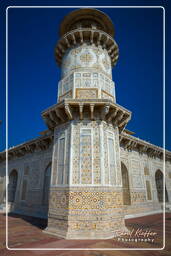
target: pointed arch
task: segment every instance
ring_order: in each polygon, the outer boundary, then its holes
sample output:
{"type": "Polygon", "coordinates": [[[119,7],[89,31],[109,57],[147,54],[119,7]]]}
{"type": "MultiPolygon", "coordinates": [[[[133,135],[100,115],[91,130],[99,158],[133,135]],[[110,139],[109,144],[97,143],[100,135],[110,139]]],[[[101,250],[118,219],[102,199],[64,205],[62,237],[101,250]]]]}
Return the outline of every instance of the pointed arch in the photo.
{"type": "Polygon", "coordinates": [[[42,202],[42,204],[48,206],[49,200],[49,192],[50,188],[51,172],[51,161],[47,166],[44,173],[43,189],[42,202]]]}
{"type": "Polygon", "coordinates": [[[18,174],[17,170],[13,169],[10,174],[9,177],[8,192],[8,202],[14,203],[13,202],[15,201],[16,193],[17,186],[18,180],[18,174]]]}
{"type": "Polygon", "coordinates": [[[122,178],[123,194],[123,204],[126,205],[130,205],[131,203],[130,187],[129,182],[129,177],[128,170],[124,163],[121,162],[121,170],[122,178]]]}
{"type": "MultiPolygon", "coordinates": [[[[158,169],[155,174],[155,178],[157,193],[158,200],[159,202],[163,202],[163,174],[161,170],[159,169],[158,169]]],[[[166,187],[165,188],[165,201],[168,202],[168,195],[166,187]]]]}

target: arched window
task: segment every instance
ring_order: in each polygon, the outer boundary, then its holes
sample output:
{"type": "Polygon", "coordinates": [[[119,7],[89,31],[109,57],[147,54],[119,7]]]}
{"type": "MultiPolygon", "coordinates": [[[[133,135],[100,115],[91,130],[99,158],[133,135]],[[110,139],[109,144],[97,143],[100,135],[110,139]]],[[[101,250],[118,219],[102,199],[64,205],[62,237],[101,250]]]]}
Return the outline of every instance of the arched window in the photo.
{"type": "Polygon", "coordinates": [[[18,174],[16,170],[12,170],[9,176],[8,192],[8,202],[14,202],[15,200],[16,191],[18,178],[18,174]]]}
{"type": "Polygon", "coordinates": [[[5,201],[5,185],[4,187],[5,183],[4,185],[5,181],[5,177],[1,177],[0,175],[0,204],[4,203],[5,201]]]}
{"type": "Polygon", "coordinates": [[[131,203],[131,197],[130,193],[129,180],[128,171],[125,165],[121,162],[121,169],[122,177],[123,193],[123,204],[126,205],[130,205],[131,203]]]}
{"type": "Polygon", "coordinates": [[[51,178],[51,162],[47,167],[45,171],[44,177],[43,190],[42,204],[44,205],[48,205],[49,199],[50,182],[51,178]]]}
{"type": "MultiPolygon", "coordinates": [[[[157,170],[155,174],[155,178],[157,191],[157,194],[159,202],[163,202],[163,172],[162,174],[161,170],[157,170]]],[[[165,201],[168,202],[168,195],[166,187],[165,188],[165,201]]]]}

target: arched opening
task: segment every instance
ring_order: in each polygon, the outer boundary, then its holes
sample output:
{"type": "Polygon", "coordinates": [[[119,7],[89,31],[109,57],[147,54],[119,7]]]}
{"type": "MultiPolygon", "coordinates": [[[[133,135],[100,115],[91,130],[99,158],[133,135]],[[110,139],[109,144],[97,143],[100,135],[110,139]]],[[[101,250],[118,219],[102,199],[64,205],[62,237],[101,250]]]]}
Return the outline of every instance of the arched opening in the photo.
{"type": "MultiPolygon", "coordinates": [[[[163,202],[163,174],[161,170],[157,170],[155,174],[156,187],[157,189],[157,194],[159,202],[163,202]]],[[[165,188],[165,201],[168,202],[168,195],[166,187],[165,188]]]]}
{"type": "Polygon", "coordinates": [[[5,203],[5,178],[2,176],[0,176],[0,205],[5,203]]]}
{"type": "Polygon", "coordinates": [[[9,176],[8,192],[8,202],[12,202],[11,203],[15,201],[16,189],[17,188],[18,174],[16,170],[12,170],[9,176]]]}
{"type": "Polygon", "coordinates": [[[122,178],[123,194],[123,204],[126,205],[130,205],[131,203],[131,197],[130,193],[129,178],[128,171],[125,165],[121,162],[121,168],[122,178]]]}
{"type": "Polygon", "coordinates": [[[51,172],[51,162],[47,167],[45,171],[44,177],[43,190],[42,204],[45,206],[48,206],[49,200],[49,192],[50,188],[51,172]]]}

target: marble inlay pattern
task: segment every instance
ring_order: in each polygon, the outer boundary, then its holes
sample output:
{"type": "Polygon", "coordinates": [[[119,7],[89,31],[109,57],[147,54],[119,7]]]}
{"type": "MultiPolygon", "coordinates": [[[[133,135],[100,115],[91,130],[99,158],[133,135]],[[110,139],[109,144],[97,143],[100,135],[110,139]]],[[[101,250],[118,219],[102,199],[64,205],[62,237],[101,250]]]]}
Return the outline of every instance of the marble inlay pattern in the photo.
{"type": "Polygon", "coordinates": [[[92,152],[93,146],[92,144],[91,129],[81,129],[80,136],[80,166],[81,180],[81,184],[92,184],[92,156],[93,158],[92,152]]]}
{"type": "Polygon", "coordinates": [[[59,95],[58,94],[59,101],[63,100],[65,98],[82,98],[83,96],[78,97],[78,92],[77,94],[78,89],[85,89],[88,90],[83,92],[79,91],[80,94],[87,94],[88,98],[90,93],[90,98],[97,98],[108,99],[115,102],[115,86],[114,82],[106,75],[107,74],[94,72],[91,70],[86,72],[85,71],[75,72],[65,77],[58,83],[59,95]],[[96,89],[96,94],[95,92],[96,89]],[[90,91],[92,92],[87,92],[90,91]]]}
{"type": "Polygon", "coordinates": [[[75,71],[80,68],[95,68],[104,72],[109,76],[111,76],[111,61],[106,49],[102,49],[101,45],[98,47],[91,45],[84,44],[68,51],[63,58],[62,63],[62,75],[63,77],[70,73],[75,71]]]}

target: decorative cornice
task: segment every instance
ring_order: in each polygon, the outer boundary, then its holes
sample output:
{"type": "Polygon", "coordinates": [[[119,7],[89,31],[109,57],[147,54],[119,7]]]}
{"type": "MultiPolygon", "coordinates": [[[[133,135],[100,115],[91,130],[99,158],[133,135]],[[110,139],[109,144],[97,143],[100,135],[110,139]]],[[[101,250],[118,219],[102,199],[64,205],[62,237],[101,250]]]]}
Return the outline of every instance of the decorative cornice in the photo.
{"type": "MultiPolygon", "coordinates": [[[[14,147],[12,147],[7,150],[8,160],[10,160],[15,157],[21,157],[25,155],[26,154],[35,152],[41,150],[47,150],[51,144],[53,140],[53,135],[51,134],[47,135],[45,135],[34,139],[24,143],[18,145],[14,147]]],[[[0,162],[2,162],[6,160],[6,150],[0,153],[0,162]]]]}
{"type": "Polygon", "coordinates": [[[154,158],[158,158],[163,159],[164,154],[165,156],[165,160],[171,162],[171,152],[163,149],[163,148],[157,146],[143,140],[128,134],[123,131],[120,135],[120,146],[129,151],[132,150],[137,150],[140,154],[144,153],[148,155],[149,157],[154,158]]]}
{"type": "Polygon", "coordinates": [[[64,99],[63,101],[49,108],[42,112],[42,116],[49,129],[52,130],[57,126],[61,124],[69,121],[73,119],[78,119],[83,120],[85,117],[84,113],[90,112],[89,113],[89,118],[92,120],[104,120],[107,122],[111,122],[114,126],[118,126],[120,132],[124,129],[126,125],[131,118],[131,112],[117,104],[111,101],[103,99],[64,99]],[[56,112],[61,113],[57,115],[62,117],[57,120],[56,112]],[[114,116],[113,113],[118,113],[114,116]]]}
{"type": "MultiPolygon", "coordinates": [[[[129,151],[135,150],[139,152],[141,154],[147,154],[149,157],[163,159],[163,154],[165,154],[165,160],[171,162],[171,152],[162,148],[145,141],[136,137],[132,136],[128,134],[123,131],[120,135],[120,146],[129,151]]],[[[16,157],[21,157],[29,153],[34,153],[35,151],[44,150],[48,149],[51,144],[52,144],[53,140],[53,135],[51,134],[49,135],[45,135],[29,141],[24,143],[8,149],[8,159],[10,160],[16,157]]],[[[2,151],[4,152],[0,152],[0,162],[2,162],[6,160],[6,151],[2,151]]],[[[80,102],[79,106],[82,110],[83,106],[80,102]]],[[[110,108],[110,106],[106,108],[106,105],[104,105],[104,109],[106,109],[110,108]]],[[[81,120],[82,116],[80,116],[81,120]]]]}

